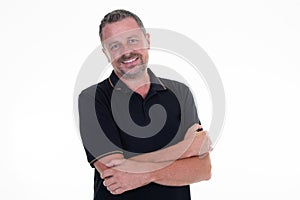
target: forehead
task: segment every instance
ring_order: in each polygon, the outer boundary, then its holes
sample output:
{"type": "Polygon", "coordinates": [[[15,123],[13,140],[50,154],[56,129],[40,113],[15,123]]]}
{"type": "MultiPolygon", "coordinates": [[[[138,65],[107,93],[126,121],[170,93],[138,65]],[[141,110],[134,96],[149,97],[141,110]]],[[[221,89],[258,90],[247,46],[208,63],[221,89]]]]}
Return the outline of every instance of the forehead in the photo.
{"type": "Polygon", "coordinates": [[[127,33],[141,31],[139,26],[135,20],[131,17],[128,17],[120,21],[111,23],[105,25],[102,31],[102,40],[104,41],[110,38],[115,37],[126,34],[127,33]]]}

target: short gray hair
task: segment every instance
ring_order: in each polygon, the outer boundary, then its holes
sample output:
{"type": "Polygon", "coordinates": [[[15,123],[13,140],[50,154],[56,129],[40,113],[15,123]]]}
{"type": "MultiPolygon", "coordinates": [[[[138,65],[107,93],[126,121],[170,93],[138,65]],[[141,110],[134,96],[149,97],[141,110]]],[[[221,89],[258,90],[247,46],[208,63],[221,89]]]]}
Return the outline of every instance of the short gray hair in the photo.
{"type": "Polygon", "coordinates": [[[120,21],[128,17],[132,17],[137,23],[140,28],[141,28],[145,35],[146,33],[146,32],[143,24],[141,20],[138,16],[131,12],[126,10],[121,9],[115,10],[105,15],[101,22],[100,26],[99,27],[99,35],[102,42],[102,31],[105,25],[108,24],[120,21]]]}

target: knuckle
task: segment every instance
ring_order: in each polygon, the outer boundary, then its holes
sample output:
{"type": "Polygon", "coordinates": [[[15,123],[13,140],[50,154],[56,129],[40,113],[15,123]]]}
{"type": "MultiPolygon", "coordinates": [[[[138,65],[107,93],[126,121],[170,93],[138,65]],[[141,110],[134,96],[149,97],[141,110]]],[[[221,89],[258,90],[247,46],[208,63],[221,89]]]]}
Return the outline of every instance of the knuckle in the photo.
{"type": "Polygon", "coordinates": [[[116,190],[117,194],[121,194],[125,191],[122,189],[118,189],[116,190]]]}

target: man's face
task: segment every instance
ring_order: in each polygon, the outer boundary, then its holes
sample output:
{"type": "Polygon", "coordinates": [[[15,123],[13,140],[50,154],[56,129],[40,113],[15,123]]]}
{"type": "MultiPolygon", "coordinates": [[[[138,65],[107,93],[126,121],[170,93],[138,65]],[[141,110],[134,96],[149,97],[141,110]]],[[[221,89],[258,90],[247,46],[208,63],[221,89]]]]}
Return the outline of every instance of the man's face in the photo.
{"type": "Polygon", "coordinates": [[[123,76],[125,78],[133,78],[145,71],[148,61],[148,51],[150,43],[149,38],[149,34],[145,35],[136,22],[133,18],[129,17],[120,21],[105,25],[102,31],[102,37],[103,51],[111,63],[115,71],[119,77],[123,76]]]}

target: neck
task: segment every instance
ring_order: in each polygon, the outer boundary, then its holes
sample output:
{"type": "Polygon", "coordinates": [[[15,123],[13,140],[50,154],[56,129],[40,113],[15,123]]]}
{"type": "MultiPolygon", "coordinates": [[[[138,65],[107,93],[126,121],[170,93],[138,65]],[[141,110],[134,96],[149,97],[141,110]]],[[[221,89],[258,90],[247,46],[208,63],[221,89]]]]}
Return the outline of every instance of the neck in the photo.
{"type": "Polygon", "coordinates": [[[145,98],[150,88],[150,83],[151,85],[150,78],[146,68],[140,75],[133,78],[129,78],[119,77],[127,86],[129,88],[135,92],[139,94],[144,98],[145,98]]]}

